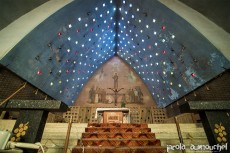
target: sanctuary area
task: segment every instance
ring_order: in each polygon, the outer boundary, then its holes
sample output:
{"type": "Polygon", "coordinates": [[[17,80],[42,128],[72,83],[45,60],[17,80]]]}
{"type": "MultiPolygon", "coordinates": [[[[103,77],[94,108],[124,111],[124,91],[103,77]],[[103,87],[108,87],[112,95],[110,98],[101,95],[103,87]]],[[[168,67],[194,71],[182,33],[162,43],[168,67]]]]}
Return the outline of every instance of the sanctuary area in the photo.
{"type": "Polygon", "coordinates": [[[229,153],[230,123],[230,26],[230,2],[225,0],[98,0],[0,0],[0,148],[0,153],[145,153],[209,153],[214,152],[229,153]]]}

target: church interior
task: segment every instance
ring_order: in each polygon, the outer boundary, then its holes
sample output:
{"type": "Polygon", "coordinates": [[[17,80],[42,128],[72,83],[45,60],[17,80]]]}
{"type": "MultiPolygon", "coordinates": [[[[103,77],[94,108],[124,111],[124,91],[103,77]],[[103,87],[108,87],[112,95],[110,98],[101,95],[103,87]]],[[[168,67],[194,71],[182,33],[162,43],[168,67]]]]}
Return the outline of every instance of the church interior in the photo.
{"type": "Polygon", "coordinates": [[[0,148],[0,152],[7,153],[111,153],[188,153],[217,152],[230,153],[230,124],[230,23],[230,2],[226,0],[102,0],[38,0],[34,1],[26,0],[0,0],[0,148]]]}

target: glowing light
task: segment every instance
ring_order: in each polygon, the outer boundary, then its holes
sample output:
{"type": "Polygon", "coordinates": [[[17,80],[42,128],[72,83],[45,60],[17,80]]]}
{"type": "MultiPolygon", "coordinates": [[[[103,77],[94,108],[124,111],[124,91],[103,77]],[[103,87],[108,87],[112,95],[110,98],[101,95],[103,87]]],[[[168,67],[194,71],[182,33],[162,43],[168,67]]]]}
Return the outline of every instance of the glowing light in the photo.
{"type": "Polygon", "coordinates": [[[69,24],[69,28],[72,28],[72,26],[73,25],[69,24]]]}
{"type": "Polygon", "coordinates": [[[98,8],[98,7],[96,7],[95,9],[97,12],[98,8]]]}
{"type": "Polygon", "coordinates": [[[40,70],[38,70],[37,73],[37,75],[41,75],[42,74],[40,70]]]}
{"type": "Polygon", "coordinates": [[[81,21],[81,17],[80,18],[79,16],[78,21],[81,21]]]}

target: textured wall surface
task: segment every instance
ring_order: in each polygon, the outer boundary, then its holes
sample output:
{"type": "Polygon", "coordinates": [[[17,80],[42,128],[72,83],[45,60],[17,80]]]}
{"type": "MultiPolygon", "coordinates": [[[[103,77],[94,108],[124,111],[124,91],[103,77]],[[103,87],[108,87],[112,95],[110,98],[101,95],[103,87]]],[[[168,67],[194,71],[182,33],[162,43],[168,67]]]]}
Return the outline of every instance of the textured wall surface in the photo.
{"type": "Polygon", "coordinates": [[[178,99],[211,79],[230,67],[229,61],[205,38],[194,28],[181,18],[157,1],[147,0],[139,0],[134,3],[130,0],[118,1],[102,1],[76,0],[57,12],[37,27],[12,49],[0,62],[2,64],[35,86],[56,99],[64,101],[67,105],[73,105],[78,97],[83,88],[89,79],[102,65],[116,54],[133,68],[143,81],[154,98],[159,107],[165,106],[178,99]]]}
{"type": "Polygon", "coordinates": [[[188,101],[225,101],[225,100],[229,101],[230,99],[230,72],[229,70],[225,72],[214,78],[210,81],[204,85],[198,88],[197,89],[178,100],[174,103],[166,107],[167,112],[169,117],[174,116],[180,114],[179,106],[187,102],[188,101]]]}
{"type": "MultiPolygon", "coordinates": [[[[15,74],[8,70],[3,67],[0,67],[0,99],[3,100],[7,98],[19,89],[26,81],[27,80],[24,80],[15,74]]],[[[46,100],[50,100],[54,99],[48,96],[43,92],[39,90],[31,84],[27,83],[27,84],[24,89],[23,89],[15,95],[12,99],[32,100],[43,100],[48,99],[46,100]]]]}

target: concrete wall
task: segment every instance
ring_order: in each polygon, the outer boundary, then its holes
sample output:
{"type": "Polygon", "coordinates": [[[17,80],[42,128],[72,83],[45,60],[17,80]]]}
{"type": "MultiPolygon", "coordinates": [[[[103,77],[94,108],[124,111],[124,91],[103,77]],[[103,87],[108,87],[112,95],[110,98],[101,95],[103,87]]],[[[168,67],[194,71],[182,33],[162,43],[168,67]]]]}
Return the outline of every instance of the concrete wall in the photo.
{"type": "Polygon", "coordinates": [[[191,92],[172,104],[166,107],[167,112],[169,117],[175,116],[180,114],[179,106],[187,102],[188,101],[211,101],[215,100],[216,101],[221,100],[219,101],[228,100],[229,102],[230,98],[230,87],[229,89],[230,81],[230,71],[228,70],[210,81],[206,84],[198,88],[191,92]]]}

